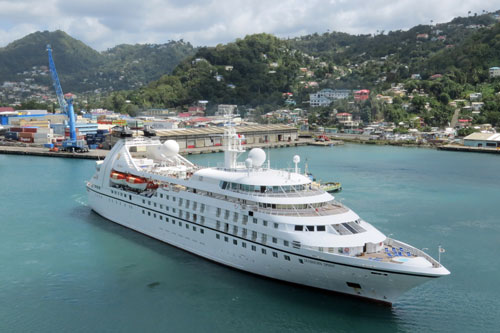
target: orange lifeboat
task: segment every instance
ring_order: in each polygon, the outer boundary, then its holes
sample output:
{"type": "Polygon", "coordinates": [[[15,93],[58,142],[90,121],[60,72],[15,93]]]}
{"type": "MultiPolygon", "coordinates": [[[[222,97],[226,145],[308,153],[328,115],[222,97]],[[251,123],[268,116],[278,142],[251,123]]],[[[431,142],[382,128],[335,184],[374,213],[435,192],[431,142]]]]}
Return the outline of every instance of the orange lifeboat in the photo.
{"type": "Polygon", "coordinates": [[[126,177],[126,182],[128,186],[134,189],[141,190],[141,191],[146,189],[148,183],[145,178],[130,175],[126,177]]]}
{"type": "Polygon", "coordinates": [[[124,174],[119,172],[113,171],[112,171],[110,175],[110,178],[113,183],[121,185],[127,185],[126,178],[127,176],[124,174]]]}

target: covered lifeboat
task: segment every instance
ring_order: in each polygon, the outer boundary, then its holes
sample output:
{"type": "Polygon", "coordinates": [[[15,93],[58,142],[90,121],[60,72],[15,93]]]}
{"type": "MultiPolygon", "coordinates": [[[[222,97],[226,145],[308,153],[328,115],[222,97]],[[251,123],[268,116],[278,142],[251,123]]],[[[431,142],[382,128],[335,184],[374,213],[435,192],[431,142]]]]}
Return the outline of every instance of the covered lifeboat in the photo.
{"type": "Polygon", "coordinates": [[[130,175],[129,174],[126,178],[126,184],[131,188],[142,191],[146,189],[148,185],[148,181],[144,178],[136,176],[130,175]]]}
{"type": "Polygon", "coordinates": [[[113,170],[110,175],[110,179],[112,183],[120,185],[127,185],[127,180],[126,182],[127,175],[113,170]]]}

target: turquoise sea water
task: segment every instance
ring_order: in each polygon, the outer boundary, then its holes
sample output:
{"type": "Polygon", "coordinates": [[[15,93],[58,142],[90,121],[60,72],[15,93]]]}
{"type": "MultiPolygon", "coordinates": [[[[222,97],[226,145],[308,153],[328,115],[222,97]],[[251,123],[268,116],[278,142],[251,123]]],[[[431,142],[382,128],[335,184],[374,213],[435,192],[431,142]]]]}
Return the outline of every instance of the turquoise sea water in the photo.
{"type": "MultiPolygon", "coordinates": [[[[343,296],[277,282],[234,270],[205,260],[112,223],[93,213],[86,205],[85,181],[94,173],[94,161],[18,156],[0,155],[0,332],[114,332],[185,332],[228,331],[253,332],[266,331],[329,332],[378,331],[395,332],[490,332],[500,330],[500,156],[437,151],[428,149],[354,145],[335,147],[303,147],[270,150],[271,166],[293,167],[292,156],[298,153],[318,179],[342,182],[344,190],[336,197],[386,234],[426,250],[435,257],[440,243],[446,250],[441,259],[452,275],[431,281],[408,292],[391,308],[343,296]]],[[[222,154],[190,156],[197,164],[214,165],[222,160],[222,154]]]]}

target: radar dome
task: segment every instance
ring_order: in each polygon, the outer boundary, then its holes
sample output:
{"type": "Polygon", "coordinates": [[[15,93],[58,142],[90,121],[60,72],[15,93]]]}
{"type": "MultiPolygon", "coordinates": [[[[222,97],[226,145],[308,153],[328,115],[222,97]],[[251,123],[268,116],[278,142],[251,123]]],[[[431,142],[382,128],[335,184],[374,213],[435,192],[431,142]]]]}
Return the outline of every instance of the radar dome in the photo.
{"type": "Polygon", "coordinates": [[[252,160],[252,162],[253,166],[257,168],[262,166],[262,165],[266,159],[266,154],[264,150],[260,148],[254,148],[249,152],[248,157],[248,158],[252,160]]]}
{"type": "Polygon", "coordinates": [[[163,145],[162,150],[164,155],[168,157],[172,157],[177,155],[179,152],[179,146],[177,142],[173,140],[168,140],[163,143],[163,145]]]}
{"type": "Polygon", "coordinates": [[[253,160],[251,158],[247,158],[245,161],[245,166],[248,168],[252,168],[253,164],[253,160]]]}
{"type": "Polygon", "coordinates": [[[297,164],[300,163],[300,157],[299,155],[295,155],[293,158],[293,162],[297,164]]]}

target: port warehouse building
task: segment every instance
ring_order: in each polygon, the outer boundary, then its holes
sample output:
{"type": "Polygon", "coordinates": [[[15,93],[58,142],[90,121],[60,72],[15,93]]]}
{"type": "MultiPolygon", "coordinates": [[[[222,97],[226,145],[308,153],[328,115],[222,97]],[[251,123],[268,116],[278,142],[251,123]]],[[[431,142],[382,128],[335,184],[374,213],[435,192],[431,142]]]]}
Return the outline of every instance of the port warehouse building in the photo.
{"type": "Polygon", "coordinates": [[[500,133],[473,133],[464,138],[464,146],[475,147],[492,148],[496,148],[500,147],[500,133]]]}
{"type": "MultiPolygon", "coordinates": [[[[204,128],[190,128],[166,130],[157,130],[156,133],[160,140],[176,140],[181,149],[221,146],[225,143],[223,139],[224,127],[206,127],[204,128]]],[[[243,143],[248,144],[288,142],[292,142],[298,139],[298,128],[280,124],[274,125],[261,125],[239,126],[235,127],[237,133],[242,136],[243,143]]]]}

